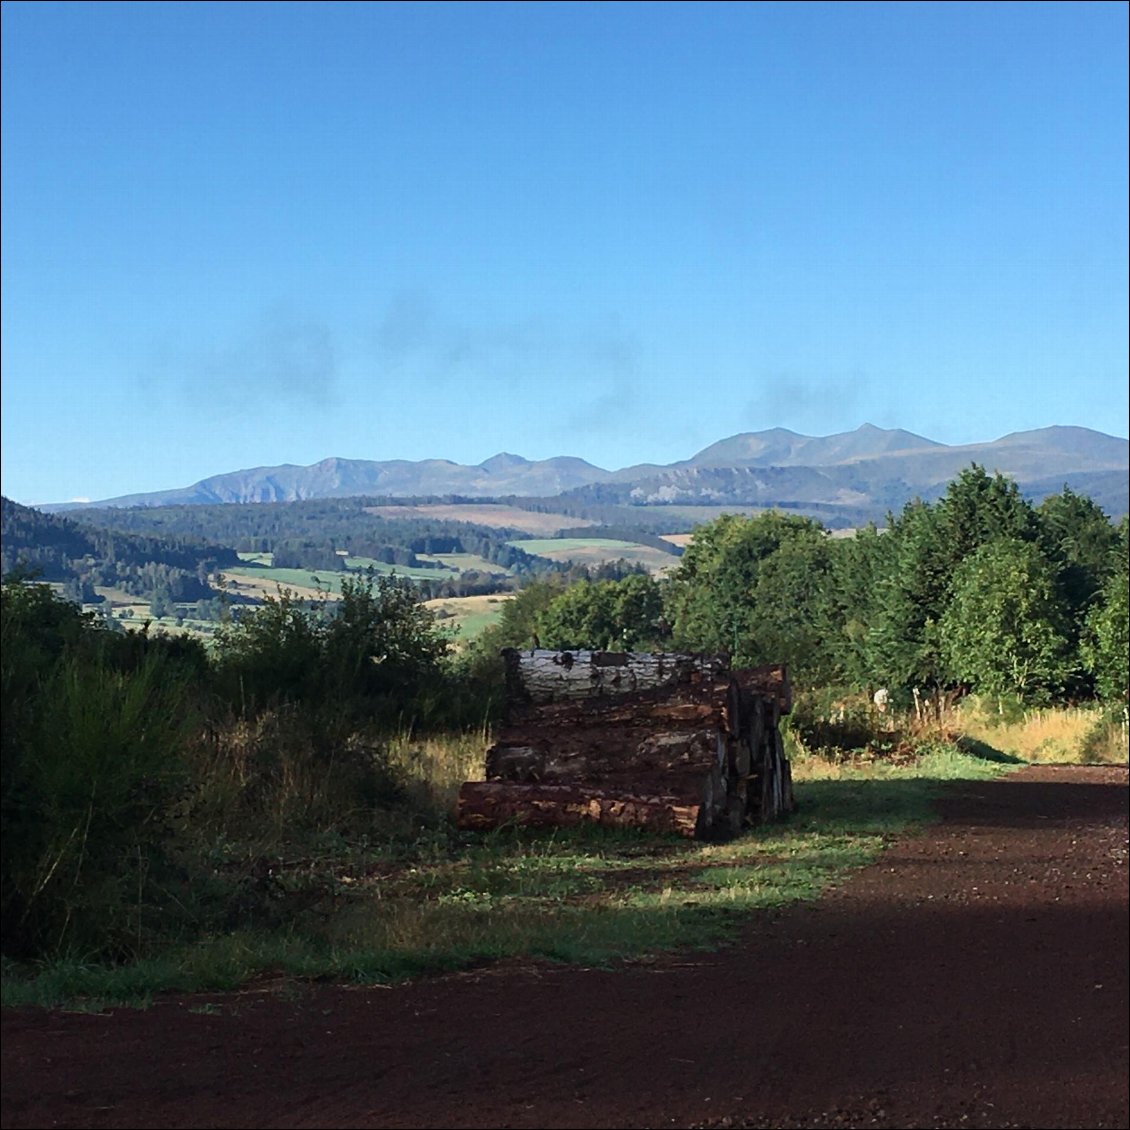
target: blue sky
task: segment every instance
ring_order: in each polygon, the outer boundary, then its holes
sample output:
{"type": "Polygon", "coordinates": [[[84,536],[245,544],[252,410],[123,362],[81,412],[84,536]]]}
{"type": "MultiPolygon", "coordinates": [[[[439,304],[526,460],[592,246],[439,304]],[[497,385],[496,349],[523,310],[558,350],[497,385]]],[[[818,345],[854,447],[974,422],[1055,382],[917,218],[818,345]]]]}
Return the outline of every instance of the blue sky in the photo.
{"type": "Polygon", "coordinates": [[[340,457],[481,462],[502,449],[537,459],[570,453],[607,467],[678,460],[733,433],[780,426],[819,436],[873,422],[956,444],[1059,423],[1128,435],[1128,8],[1124,3],[764,4],[67,4],[2,4],[2,492],[29,503],[171,488],[237,468],[340,457]]]}

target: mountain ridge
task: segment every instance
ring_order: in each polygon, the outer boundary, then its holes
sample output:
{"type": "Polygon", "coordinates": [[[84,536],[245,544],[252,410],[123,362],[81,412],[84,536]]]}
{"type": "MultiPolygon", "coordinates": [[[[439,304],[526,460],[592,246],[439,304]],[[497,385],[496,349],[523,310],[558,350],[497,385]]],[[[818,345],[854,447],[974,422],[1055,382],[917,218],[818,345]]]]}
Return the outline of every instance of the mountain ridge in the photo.
{"type": "Polygon", "coordinates": [[[865,424],[851,431],[811,437],[783,428],[741,433],[707,446],[688,459],[671,464],[639,464],[611,472],[572,455],[536,460],[502,451],[474,467],[443,459],[379,461],[330,457],[308,466],[286,464],[222,473],[174,490],[143,492],[94,502],[45,504],[38,509],[50,512],[116,507],[288,501],[358,496],[401,497],[456,496],[471,498],[568,496],[641,505],[683,504],[803,506],[817,504],[883,510],[917,495],[930,496],[972,462],[1014,478],[1022,488],[1060,480],[1057,490],[1076,481],[1102,484],[1104,508],[1126,513],[1128,489],[1119,477],[1130,472],[1130,442],[1092,429],[1061,425],[1007,434],[993,441],[951,446],[907,431],[865,424]]]}

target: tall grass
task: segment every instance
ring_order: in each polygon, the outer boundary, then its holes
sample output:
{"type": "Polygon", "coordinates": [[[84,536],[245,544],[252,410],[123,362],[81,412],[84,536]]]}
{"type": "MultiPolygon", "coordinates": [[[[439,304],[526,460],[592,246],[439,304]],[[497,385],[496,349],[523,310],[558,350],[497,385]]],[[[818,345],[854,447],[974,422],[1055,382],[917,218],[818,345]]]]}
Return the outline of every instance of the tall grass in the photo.
{"type": "Polygon", "coordinates": [[[921,711],[879,711],[864,694],[838,695],[832,690],[799,695],[791,716],[785,720],[786,747],[797,768],[814,761],[828,769],[840,762],[855,768],[872,761],[899,762],[909,758],[920,759],[924,749],[956,747],[988,756],[1032,763],[1083,764],[1125,764],[1128,758],[1126,706],[1107,706],[1097,703],[1071,707],[1032,709],[1015,702],[971,696],[959,704],[921,711]]]}
{"type": "Polygon", "coordinates": [[[388,741],[387,745],[389,761],[413,799],[413,808],[421,815],[436,819],[453,815],[459,790],[463,782],[483,779],[485,764],[485,752],[491,741],[489,728],[484,726],[479,729],[445,734],[419,735],[403,732],[388,741]]]}
{"type": "Polygon", "coordinates": [[[954,724],[965,737],[981,742],[1031,763],[1079,764],[1084,763],[1126,763],[1128,756],[1126,707],[1110,709],[1099,704],[1053,709],[1025,709],[1019,705],[970,697],[954,715],[954,724]]]}
{"type": "Polygon", "coordinates": [[[44,681],[38,692],[49,705],[5,747],[4,910],[4,952],[92,953],[137,956],[152,936],[165,928],[166,898],[175,869],[167,848],[166,807],[183,782],[186,767],[171,751],[182,749],[194,723],[187,686],[155,655],[127,673],[100,663],[65,659],[44,681]]]}

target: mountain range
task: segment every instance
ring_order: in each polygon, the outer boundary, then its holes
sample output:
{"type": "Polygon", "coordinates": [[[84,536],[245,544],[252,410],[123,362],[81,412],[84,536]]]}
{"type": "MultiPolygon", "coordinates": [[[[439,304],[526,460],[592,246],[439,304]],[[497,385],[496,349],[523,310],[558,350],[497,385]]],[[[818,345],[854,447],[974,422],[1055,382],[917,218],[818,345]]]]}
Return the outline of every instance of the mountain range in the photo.
{"type": "Polygon", "coordinates": [[[213,476],[184,488],[129,495],[95,502],[44,505],[41,510],[289,501],[357,496],[401,497],[458,496],[469,498],[565,496],[574,500],[642,506],[665,505],[777,506],[815,513],[835,526],[879,518],[916,496],[929,500],[941,496],[948,482],[972,462],[1015,479],[1026,497],[1038,499],[1067,487],[1090,497],[1116,519],[1129,510],[1130,446],[1127,440],[1085,428],[1058,426],[1013,433],[989,442],[951,446],[905,431],[866,424],[855,430],[822,437],[804,435],[782,428],[738,434],[708,446],[688,460],[667,465],[642,464],[611,472],[571,456],[534,461],[503,452],[474,467],[442,459],[378,461],[330,458],[310,466],[284,465],[235,471],[213,476]]]}

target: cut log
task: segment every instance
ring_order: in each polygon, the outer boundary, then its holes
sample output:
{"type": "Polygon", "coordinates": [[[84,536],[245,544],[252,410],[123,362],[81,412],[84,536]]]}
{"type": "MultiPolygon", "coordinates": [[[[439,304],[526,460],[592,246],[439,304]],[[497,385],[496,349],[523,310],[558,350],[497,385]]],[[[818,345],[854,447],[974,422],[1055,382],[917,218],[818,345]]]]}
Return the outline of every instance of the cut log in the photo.
{"type": "Polygon", "coordinates": [[[585,820],[678,831],[708,840],[735,835],[743,826],[779,816],[792,808],[791,779],[779,732],[780,716],[791,708],[791,693],[784,667],[773,666],[730,672],[726,656],[589,652],[520,651],[504,650],[508,689],[507,721],[486,756],[486,782],[465,784],[459,803],[459,824],[465,827],[489,827],[512,820],[535,824],[569,824],[585,820]]]}
{"type": "Polygon", "coordinates": [[[701,805],[674,795],[656,795],[570,785],[521,784],[498,781],[466,782],[461,788],[458,800],[458,822],[460,827],[471,829],[488,829],[511,823],[533,826],[569,826],[589,822],[611,826],[646,828],[655,831],[693,837],[698,826],[701,805]]]}
{"type": "Polygon", "coordinates": [[[550,731],[524,727],[517,732],[504,731],[499,741],[486,752],[486,778],[491,779],[546,781],[569,779],[597,782],[610,776],[634,774],[642,779],[691,771],[695,769],[708,770],[716,759],[718,733],[710,730],[650,731],[642,727],[624,727],[619,730],[597,731],[550,731]]]}
{"type": "Polygon", "coordinates": [[[729,671],[728,661],[724,656],[666,653],[620,653],[582,650],[562,651],[535,649],[524,651],[508,648],[502,654],[506,670],[507,692],[510,700],[542,703],[569,699],[621,694],[651,688],[691,682],[696,679],[725,677],[729,671]]]}

